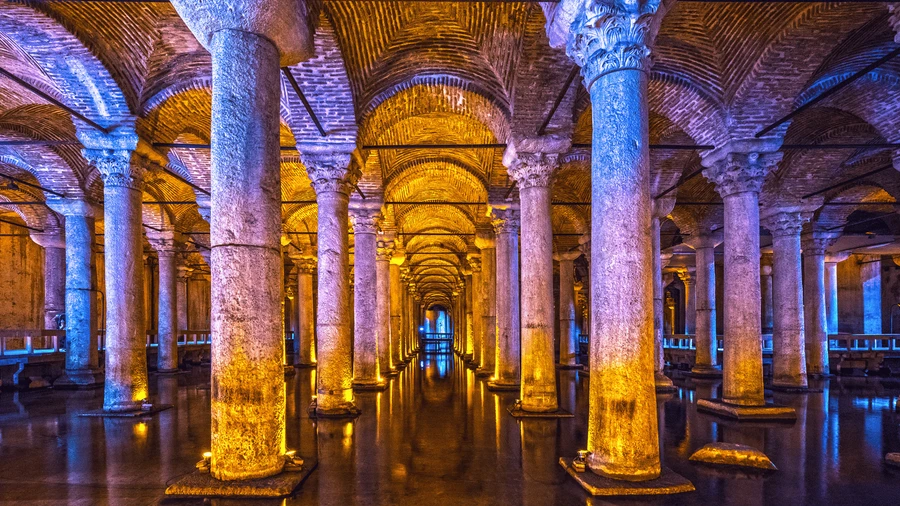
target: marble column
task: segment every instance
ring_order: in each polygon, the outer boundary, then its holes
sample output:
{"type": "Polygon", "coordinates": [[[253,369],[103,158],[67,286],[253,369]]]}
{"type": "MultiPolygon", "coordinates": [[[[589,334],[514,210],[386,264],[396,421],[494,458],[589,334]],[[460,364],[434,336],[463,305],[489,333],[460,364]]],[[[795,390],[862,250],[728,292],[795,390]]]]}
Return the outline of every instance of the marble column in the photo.
{"type": "Polygon", "coordinates": [[[149,397],[143,291],[144,285],[142,231],[142,202],[143,178],[147,161],[132,154],[138,143],[137,135],[133,131],[123,128],[110,135],[79,131],[79,137],[84,146],[83,154],[98,170],[104,182],[104,209],[106,310],[106,333],[104,410],[114,412],[140,410],[143,400],[149,397]]]}
{"type": "Polygon", "coordinates": [[[315,190],[318,208],[318,304],[316,333],[317,337],[317,416],[355,416],[359,411],[355,404],[352,387],[352,359],[351,355],[349,266],[348,243],[348,216],[349,194],[360,174],[359,169],[351,165],[350,145],[342,151],[318,150],[311,146],[307,149],[301,148],[301,155],[315,190]]]}
{"type": "Polygon", "coordinates": [[[685,287],[685,328],[684,333],[687,335],[694,335],[696,331],[696,297],[695,288],[696,274],[694,269],[686,269],[678,274],[685,287]]]}
{"type": "Polygon", "coordinates": [[[177,345],[178,335],[177,260],[176,232],[172,229],[163,229],[162,231],[148,230],[147,236],[151,246],[157,251],[159,276],[158,297],[157,353],[157,373],[174,373],[179,370],[178,349],[177,345]]]}
{"type": "Polygon", "coordinates": [[[883,333],[882,311],[881,268],[882,261],[880,255],[862,255],[859,260],[860,264],[860,275],[862,286],[863,316],[863,334],[879,334],[883,333]]]}
{"type": "Polygon", "coordinates": [[[572,25],[568,52],[582,68],[584,83],[589,93],[593,111],[591,221],[602,226],[592,226],[590,291],[591,313],[590,380],[587,465],[592,472],[609,478],[639,481],[656,479],[661,473],[656,394],[654,379],[654,316],[653,302],[654,268],[651,221],[653,213],[650,191],[648,86],[650,29],[658,3],[642,3],[638,13],[636,1],[615,4],[589,3],[572,25]]]}
{"type": "Polygon", "coordinates": [[[177,330],[179,333],[189,329],[188,308],[188,281],[192,275],[193,269],[184,265],[177,265],[176,295],[177,307],[177,330]]]}
{"type": "Polygon", "coordinates": [[[825,260],[826,250],[835,240],[834,235],[820,232],[805,233],[802,238],[803,264],[804,271],[803,282],[803,295],[805,327],[805,342],[807,350],[807,373],[815,378],[830,375],[828,348],[828,336],[826,306],[826,268],[825,260]]]}
{"type": "Polygon", "coordinates": [[[83,200],[71,199],[51,199],[47,201],[49,208],[65,217],[65,317],[66,343],[65,372],[54,384],[54,388],[88,388],[100,386],[104,381],[104,376],[99,364],[99,358],[96,320],[94,316],[97,305],[93,282],[95,227],[95,206],[83,200]]]}
{"type": "Polygon", "coordinates": [[[782,141],[774,139],[732,140],[703,158],[704,176],[715,184],[724,201],[724,230],[725,252],[724,275],[724,309],[725,343],[723,371],[724,375],[722,401],[727,404],[742,406],[765,406],[763,377],[761,329],[759,238],[759,193],[766,175],[778,164],[782,155],[777,151],[782,141]]]}
{"type": "Polygon", "coordinates": [[[650,229],[652,256],[654,335],[654,379],[657,392],[674,392],[676,389],[671,379],[664,375],[665,365],[663,343],[665,331],[665,314],[664,297],[665,287],[662,270],[671,258],[671,254],[667,254],[664,260],[661,250],[660,220],[669,214],[674,207],[675,202],[674,198],[655,199],[652,204],[651,225],[650,229]]]}
{"type": "Polygon", "coordinates": [[[573,368],[578,366],[577,356],[578,352],[578,330],[575,324],[575,315],[574,260],[582,254],[578,250],[556,253],[554,257],[559,263],[559,333],[560,337],[559,356],[559,364],[561,368],[573,368]]]}
{"type": "Polygon", "coordinates": [[[379,240],[376,245],[376,316],[375,320],[378,331],[378,350],[379,372],[382,376],[390,374],[394,369],[391,356],[392,303],[391,296],[392,287],[391,264],[394,253],[394,240],[379,240]]]}
{"type": "Polygon", "coordinates": [[[468,365],[471,368],[477,368],[481,361],[483,313],[483,295],[482,297],[483,286],[481,253],[470,251],[467,257],[468,263],[472,272],[471,294],[472,310],[472,339],[470,351],[472,355],[468,365]]]}
{"type": "Polygon", "coordinates": [[[57,317],[65,313],[66,249],[64,230],[46,227],[43,232],[31,232],[31,239],[44,249],[44,268],[43,272],[44,290],[43,329],[57,330],[57,317]]]}
{"type": "Polygon", "coordinates": [[[762,222],[772,235],[774,277],[773,282],[773,379],[772,388],[790,391],[808,391],[804,316],[803,305],[801,245],[800,235],[803,223],[809,220],[805,213],[792,208],[776,208],[767,210],[762,222]]]}
{"type": "Polygon", "coordinates": [[[569,141],[552,138],[521,139],[509,145],[503,160],[508,169],[509,176],[517,183],[519,189],[521,221],[521,242],[523,249],[521,259],[521,276],[525,281],[521,291],[521,409],[526,412],[541,413],[550,413],[558,411],[554,341],[553,250],[550,198],[550,186],[552,178],[558,167],[558,153],[568,150],[569,141]]]}
{"type": "Polygon", "coordinates": [[[774,326],[773,291],[773,255],[770,253],[762,253],[760,269],[761,277],[760,281],[761,293],[761,309],[762,317],[761,324],[763,333],[772,333],[774,326]]]}
{"type": "Polygon", "coordinates": [[[482,317],[481,360],[476,370],[476,376],[483,377],[489,377],[495,375],[497,340],[496,317],[497,280],[496,275],[496,246],[493,228],[477,229],[475,243],[481,252],[482,266],[482,317]]]}
{"type": "Polygon", "coordinates": [[[294,260],[297,271],[297,286],[295,298],[297,305],[298,334],[295,338],[295,355],[298,365],[306,367],[316,366],[316,338],[315,334],[316,326],[314,311],[313,275],[317,264],[316,257],[309,251],[305,251],[304,254],[294,260]]]}
{"type": "Polygon", "coordinates": [[[353,387],[358,390],[380,389],[387,385],[380,377],[379,344],[383,340],[381,324],[386,322],[378,313],[378,290],[376,258],[377,250],[376,230],[382,218],[380,201],[355,199],[350,204],[349,212],[354,234],[354,306],[353,387]]]}
{"type": "Polygon", "coordinates": [[[395,372],[400,364],[400,349],[403,336],[405,332],[404,325],[404,293],[401,268],[406,259],[405,253],[401,248],[396,248],[391,258],[389,270],[390,280],[390,316],[391,322],[389,352],[390,356],[391,372],[395,372]]]}
{"type": "Polygon", "coordinates": [[[826,297],[825,301],[827,320],[827,334],[835,334],[839,333],[838,304],[838,289],[837,264],[849,258],[849,252],[835,254],[827,254],[825,258],[825,291],[826,297]]]}
{"type": "Polygon", "coordinates": [[[695,357],[695,364],[691,371],[692,375],[700,377],[718,377],[722,376],[721,368],[718,364],[718,350],[716,322],[716,281],[715,248],[721,241],[721,233],[709,235],[697,235],[688,239],[687,244],[695,249],[696,279],[695,285],[696,327],[694,339],[696,352],[695,357]]]}
{"type": "Polygon", "coordinates": [[[518,206],[514,204],[495,205],[492,211],[492,222],[496,236],[496,313],[497,337],[494,379],[489,384],[489,388],[499,390],[520,390],[520,384],[519,268],[518,236],[519,222],[519,213],[518,206]]]}

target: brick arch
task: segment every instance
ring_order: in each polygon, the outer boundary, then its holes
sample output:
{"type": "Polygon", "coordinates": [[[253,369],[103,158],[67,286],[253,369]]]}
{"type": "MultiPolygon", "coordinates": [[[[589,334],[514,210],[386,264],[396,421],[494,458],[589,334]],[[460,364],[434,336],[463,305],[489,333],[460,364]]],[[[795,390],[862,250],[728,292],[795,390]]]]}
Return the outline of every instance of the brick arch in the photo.
{"type": "Polygon", "coordinates": [[[398,171],[398,175],[387,181],[385,185],[385,200],[394,200],[421,199],[424,193],[432,194],[436,198],[457,201],[485,201],[487,197],[486,183],[479,173],[453,160],[441,158],[416,160],[404,166],[403,170],[398,171]]]}
{"type": "Polygon", "coordinates": [[[654,73],[649,84],[649,102],[651,112],[666,118],[675,125],[698,144],[719,144],[727,137],[730,120],[727,112],[721,103],[689,81],[660,73],[654,73]]]}
{"type": "Polygon", "coordinates": [[[21,77],[87,117],[101,124],[112,124],[129,117],[133,110],[123,91],[108,69],[86,44],[60,22],[58,18],[41,11],[44,7],[36,3],[34,7],[18,4],[6,3],[0,11],[0,34],[20,48],[30,48],[27,52],[32,62],[37,63],[39,71],[50,79],[35,79],[35,72],[21,77]]]}
{"type": "MultiPolygon", "coordinates": [[[[285,231],[303,231],[316,232],[317,228],[317,212],[318,208],[316,204],[296,204],[289,206],[283,206],[283,226],[285,231]]],[[[307,245],[314,245],[316,242],[314,235],[291,235],[289,237],[292,242],[300,247],[307,245]]]]}
{"type": "Polygon", "coordinates": [[[27,205],[16,205],[15,202],[22,202],[33,201],[34,197],[32,193],[24,191],[21,186],[19,190],[0,189],[0,209],[7,209],[20,217],[28,227],[46,230],[63,227],[64,223],[58,215],[45,206],[27,205]]]}
{"type": "Polygon", "coordinates": [[[881,186],[865,182],[840,191],[827,200],[826,203],[845,202],[885,202],[885,206],[824,206],[816,212],[812,222],[816,228],[824,228],[839,227],[845,224],[849,216],[855,211],[862,209],[872,212],[891,212],[895,210],[896,198],[890,194],[881,186]]]}

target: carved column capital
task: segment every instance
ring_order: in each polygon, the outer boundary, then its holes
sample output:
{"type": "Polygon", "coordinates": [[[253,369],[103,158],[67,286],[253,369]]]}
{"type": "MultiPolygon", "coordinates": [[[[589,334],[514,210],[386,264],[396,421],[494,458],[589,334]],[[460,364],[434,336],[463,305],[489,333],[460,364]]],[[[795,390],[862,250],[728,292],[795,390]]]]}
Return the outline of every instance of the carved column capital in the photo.
{"type": "Polygon", "coordinates": [[[501,204],[503,205],[492,206],[491,213],[491,225],[493,226],[495,234],[516,234],[520,225],[520,214],[518,205],[512,204],[501,204]]]}
{"type": "Polygon", "coordinates": [[[301,158],[305,166],[312,185],[317,195],[324,192],[335,192],[349,195],[361,174],[360,170],[351,163],[351,153],[336,151],[313,151],[301,153],[301,158]]]}
{"type": "Polygon", "coordinates": [[[376,242],[376,261],[391,262],[394,255],[394,241],[382,241],[384,240],[376,242]]]}
{"type": "Polygon", "coordinates": [[[760,218],[761,223],[774,237],[799,236],[802,231],[803,224],[809,220],[809,216],[805,213],[797,211],[776,211],[760,218]]]}
{"type": "Polygon", "coordinates": [[[377,208],[364,205],[351,205],[349,211],[349,216],[352,223],[353,230],[355,234],[375,234],[381,221],[382,217],[380,210],[380,206],[377,208]]]}
{"type": "Polygon", "coordinates": [[[84,148],[82,152],[83,156],[91,165],[95,166],[100,174],[105,186],[110,187],[125,187],[139,191],[143,190],[143,181],[146,170],[147,161],[139,157],[133,156],[133,152],[127,150],[93,149],[84,148]]]}
{"type": "Polygon", "coordinates": [[[660,0],[647,0],[626,3],[589,0],[576,17],[570,28],[566,49],[567,53],[582,69],[585,85],[588,91],[596,80],[608,73],[623,70],[648,71],[650,66],[650,33],[651,23],[660,5],[660,0]]]}
{"type": "Polygon", "coordinates": [[[496,246],[493,227],[489,225],[480,225],[476,227],[476,236],[474,241],[475,245],[479,250],[490,249],[495,249],[496,246]]]}
{"type": "Polygon", "coordinates": [[[158,255],[171,256],[175,255],[178,251],[178,238],[174,229],[164,229],[160,230],[147,230],[147,237],[148,241],[158,255]]]}
{"type": "Polygon", "coordinates": [[[558,157],[558,153],[526,152],[517,152],[515,158],[508,167],[509,176],[515,181],[520,189],[524,189],[534,187],[549,187],[553,177],[559,167],[558,157]]]}
{"type": "Polygon", "coordinates": [[[470,253],[467,257],[467,261],[469,266],[473,273],[481,273],[482,263],[480,254],[474,254],[470,253]]]}
{"type": "Polygon", "coordinates": [[[801,248],[805,254],[812,255],[825,255],[827,248],[834,244],[840,235],[838,232],[815,232],[803,234],[801,237],[801,248]]]}
{"type": "Polygon", "coordinates": [[[30,232],[30,239],[44,249],[52,248],[65,249],[66,243],[64,230],[60,228],[51,228],[45,227],[42,232],[30,232]]]}
{"type": "Polygon", "coordinates": [[[717,192],[724,198],[731,195],[744,192],[759,192],[768,173],[773,170],[782,159],[783,154],[779,150],[781,143],[781,139],[750,139],[744,140],[732,141],[704,156],[702,163],[705,168],[702,173],[707,179],[715,184],[717,192]]]}

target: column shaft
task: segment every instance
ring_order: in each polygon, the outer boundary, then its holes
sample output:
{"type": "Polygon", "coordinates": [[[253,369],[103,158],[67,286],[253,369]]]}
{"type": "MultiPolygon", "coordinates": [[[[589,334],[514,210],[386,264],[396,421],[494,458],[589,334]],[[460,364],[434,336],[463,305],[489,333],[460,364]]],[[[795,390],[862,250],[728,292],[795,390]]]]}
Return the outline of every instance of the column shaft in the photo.
{"type": "Polygon", "coordinates": [[[62,247],[54,247],[46,246],[44,250],[44,329],[57,329],[56,316],[65,313],[66,273],[66,249],[62,247]]]}
{"type": "Polygon", "coordinates": [[[482,341],[483,335],[482,331],[483,321],[483,290],[484,284],[481,269],[481,259],[480,254],[473,256],[470,254],[469,259],[469,263],[472,269],[472,324],[473,334],[471,351],[472,355],[471,364],[473,368],[479,366],[481,362],[482,341]]]}
{"type": "Polygon", "coordinates": [[[578,330],[575,324],[574,275],[574,255],[564,253],[559,259],[560,282],[559,287],[559,317],[560,349],[559,364],[565,366],[577,366],[578,338],[578,330]]]}
{"type": "Polygon", "coordinates": [[[466,324],[463,356],[464,360],[469,361],[473,359],[474,337],[475,330],[474,319],[474,306],[473,302],[474,296],[473,290],[474,278],[474,274],[471,273],[466,276],[465,290],[466,302],[466,324]]]}
{"type": "Polygon", "coordinates": [[[791,389],[807,389],[806,354],[801,273],[800,218],[792,213],[783,213],[768,221],[766,226],[773,232],[773,304],[774,310],[773,343],[773,387],[791,389]],[[773,226],[772,221],[780,221],[780,226],[773,226]]]}
{"type": "Polygon", "coordinates": [[[862,256],[860,262],[860,276],[862,284],[863,314],[863,334],[879,334],[883,333],[882,312],[881,269],[881,260],[880,256],[862,256]]]}
{"type": "Polygon", "coordinates": [[[178,350],[177,346],[178,326],[177,269],[176,255],[174,251],[158,251],[159,268],[158,311],[157,340],[158,342],[157,369],[159,373],[178,371],[178,350]]]}
{"type": "Polygon", "coordinates": [[[827,318],[827,334],[836,334],[839,332],[838,321],[838,290],[837,267],[837,262],[826,262],[825,267],[825,283],[826,299],[825,299],[827,318]]]}
{"type": "Polygon", "coordinates": [[[716,292],[715,253],[714,246],[707,245],[696,248],[696,292],[695,296],[696,304],[696,321],[695,344],[696,351],[695,364],[691,372],[698,374],[712,374],[717,376],[721,375],[721,371],[718,367],[718,348],[716,330],[716,292]]]}
{"type": "Polygon", "coordinates": [[[380,326],[377,303],[378,290],[376,264],[376,211],[358,207],[356,202],[351,213],[354,232],[354,310],[353,386],[368,387],[378,384],[379,379],[379,369],[378,347],[380,326]]]}
{"type": "Polygon", "coordinates": [[[482,278],[483,282],[482,299],[482,344],[481,361],[477,372],[478,376],[491,376],[495,373],[497,342],[496,315],[497,292],[496,285],[496,251],[493,236],[488,245],[481,249],[482,257],[482,278]]]}
{"type": "Polygon", "coordinates": [[[296,302],[298,306],[298,322],[299,328],[295,343],[299,365],[310,366],[316,364],[316,342],[315,335],[316,323],[314,309],[313,274],[315,267],[315,260],[311,258],[304,258],[298,266],[296,302]]]}
{"type": "Polygon", "coordinates": [[[393,363],[391,359],[391,330],[392,326],[391,275],[391,259],[393,252],[393,242],[379,241],[376,262],[376,325],[378,329],[378,351],[379,371],[380,375],[385,375],[391,372],[393,368],[393,363]]]}
{"type": "Polygon", "coordinates": [[[696,290],[695,286],[696,278],[688,272],[681,275],[681,278],[684,284],[686,293],[685,296],[686,300],[685,307],[685,329],[684,331],[686,335],[694,335],[696,331],[696,290]]]}
{"type": "Polygon", "coordinates": [[[811,247],[804,247],[804,292],[803,296],[805,325],[805,340],[808,353],[807,354],[808,374],[820,376],[829,374],[829,366],[825,282],[825,248],[819,249],[811,247]]]}
{"type": "Polygon", "coordinates": [[[390,351],[391,363],[392,369],[396,369],[401,361],[401,348],[404,334],[408,333],[408,328],[404,328],[404,322],[408,320],[403,317],[406,311],[404,306],[405,298],[403,286],[401,278],[400,265],[392,263],[390,266],[390,288],[391,294],[390,299],[391,321],[390,351]]]}
{"type": "Polygon", "coordinates": [[[496,310],[497,332],[496,362],[493,385],[503,388],[513,388],[520,385],[520,338],[519,293],[518,212],[513,209],[495,210],[496,217],[494,221],[496,236],[496,310]]]}

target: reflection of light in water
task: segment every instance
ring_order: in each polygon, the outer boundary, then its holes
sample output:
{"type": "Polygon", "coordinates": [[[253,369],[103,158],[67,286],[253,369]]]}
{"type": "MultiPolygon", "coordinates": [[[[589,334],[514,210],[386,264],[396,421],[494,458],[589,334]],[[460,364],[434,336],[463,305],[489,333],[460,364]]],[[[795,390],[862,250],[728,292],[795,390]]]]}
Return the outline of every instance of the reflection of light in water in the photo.
{"type": "Polygon", "coordinates": [[[437,362],[438,374],[439,378],[446,378],[448,375],[449,364],[447,359],[442,360],[438,360],[437,362]]]}
{"type": "Polygon", "coordinates": [[[134,434],[138,439],[142,440],[146,439],[147,434],[148,430],[147,424],[143,422],[139,422],[133,426],[133,430],[134,434]]]}
{"type": "Polygon", "coordinates": [[[344,425],[342,443],[344,448],[349,450],[352,446],[353,436],[353,422],[349,422],[344,425]]]}

